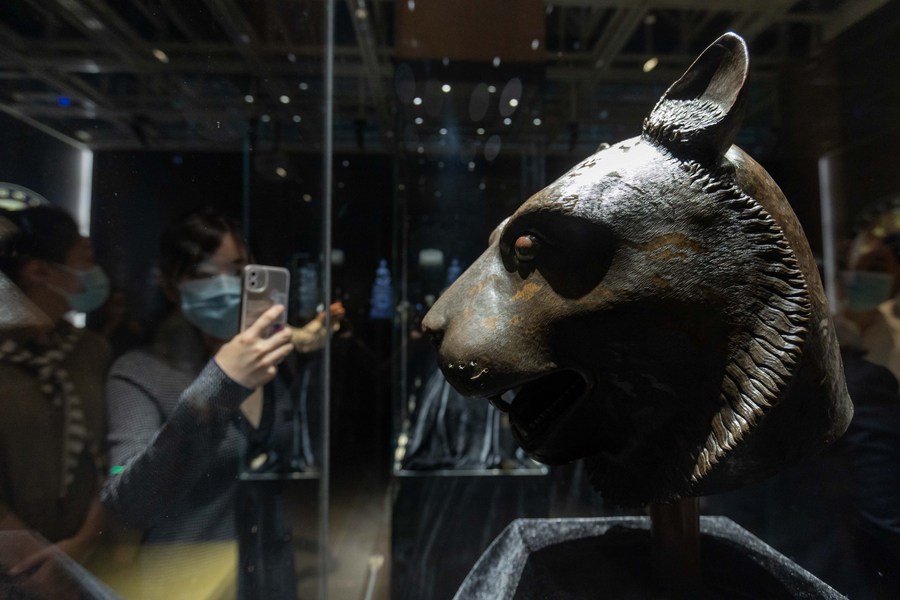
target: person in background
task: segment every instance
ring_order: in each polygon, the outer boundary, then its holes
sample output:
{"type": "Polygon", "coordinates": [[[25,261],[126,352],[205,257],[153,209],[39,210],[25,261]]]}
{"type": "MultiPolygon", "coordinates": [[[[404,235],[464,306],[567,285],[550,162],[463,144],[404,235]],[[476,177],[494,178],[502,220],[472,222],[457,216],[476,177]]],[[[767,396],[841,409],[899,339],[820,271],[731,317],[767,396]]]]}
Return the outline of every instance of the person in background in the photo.
{"type": "Polygon", "coordinates": [[[275,378],[278,364],[293,350],[290,330],[279,331],[266,339],[264,332],[286,308],[273,305],[246,331],[237,333],[241,270],[249,261],[248,251],[240,237],[238,224],[209,210],[193,214],[170,228],[161,240],[161,286],[175,307],[173,313],[158,327],[152,345],[125,354],[113,364],[107,383],[111,474],[103,493],[103,502],[128,525],[143,531],[145,543],[233,539],[234,535],[234,499],[243,439],[237,425],[241,404],[257,389],[275,378]]]}
{"type": "MultiPolygon", "coordinates": [[[[109,280],[95,261],[90,239],[81,236],[70,214],[49,205],[14,211],[0,211],[0,287],[2,291],[0,327],[0,530],[34,530],[53,544],[4,566],[10,576],[25,578],[25,588],[45,596],[54,579],[54,556],[61,552],[82,563],[91,554],[104,527],[105,517],[99,495],[104,470],[104,413],[103,386],[110,359],[109,347],[101,337],[72,325],[63,317],[71,311],[89,312],[104,304],[109,292],[109,280]]],[[[4,547],[1,553],[5,558],[10,550],[23,551],[4,547]]]]}
{"type": "Polygon", "coordinates": [[[895,209],[882,212],[877,216],[850,241],[840,281],[844,298],[842,309],[836,321],[837,330],[842,346],[850,345],[865,351],[867,360],[890,369],[895,378],[900,379],[900,306],[895,299],[900,287],[900,212],[895,209]]]}
{"type": "MultiPolygon", "coordinates": [[[[190,214],[164,232],[160,248],[161,287],[174,306],[172,314],[158,326],[152,345],[127,353],[115,362],[109,374],[107,389],[111,474],[102,493],[103,502],[126,525],[141,531],[144,544],[230,540],[237,538],[235,503],[245,504],[238,483],[249,435],[273,425],[268,418],[251,425],[240,409],[254,391],[275,379],[282,360],[295,350],[295,338],[306,350],[327,334],[319,324],[299,332],[289,327],[265,337],[265,333],[286,308],[278,305],[269,308],[246,330],[238,333],[241,271],[249,261],[249,250],[240,235],[238,223],[213,210],[205,209],[190,214]]],[[[284,563],[266,580],[277,589],[293,589],[290,547],[273,560],[284,563]]],[[[286,521],[275,516],[276,546],[291,538],[286,521]]]]}

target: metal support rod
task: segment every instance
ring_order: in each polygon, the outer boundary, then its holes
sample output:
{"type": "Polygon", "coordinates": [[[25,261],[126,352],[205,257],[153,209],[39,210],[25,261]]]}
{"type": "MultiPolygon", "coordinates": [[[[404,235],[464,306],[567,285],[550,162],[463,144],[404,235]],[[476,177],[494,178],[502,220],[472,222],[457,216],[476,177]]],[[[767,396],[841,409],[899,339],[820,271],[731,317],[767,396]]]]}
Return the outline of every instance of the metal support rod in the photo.
{"type": "Polygon", "coordinates": [[[653,574],[658,585],[677,596],[691,597],[701,589],[699,517],[699,507],[697,497],[681,499],[671,503],[659,503],[650,505],[653,574]]]}
{"type": "MultiPolygon", "coordinates": [[[[322,253],[323,269],[322,282],[326,332],[331,332],[332,275],[331,271],[333,166],[334,42],[335,0],[327,0],[325,16],[325,51],[324,78],[325,88],[324,107],[322,241],[322,253]]],[[[330,465],[330,438],[331,338],[328,334],[322,356],[322,378],[321,460],[319,488],[319,600],[327,600],[330,547],[329,511],[330,465]]]]}

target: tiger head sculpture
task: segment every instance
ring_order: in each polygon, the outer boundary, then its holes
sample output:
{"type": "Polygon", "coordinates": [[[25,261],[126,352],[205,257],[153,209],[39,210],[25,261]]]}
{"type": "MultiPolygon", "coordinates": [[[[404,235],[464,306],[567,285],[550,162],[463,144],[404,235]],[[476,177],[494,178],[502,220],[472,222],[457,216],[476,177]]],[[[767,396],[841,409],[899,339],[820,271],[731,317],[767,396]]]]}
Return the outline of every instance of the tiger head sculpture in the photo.
{"type": "Polygon", "coordinates": [[[816,265],[803,232],[785,197],[764,169],[733,143],[741,118],[748,67],[746,44],[738,35],[725,34],[704,51],[683,76],[668,89],[644,122],[642,135],[598,151],[532,197],[493,232],[488,250],[443,294],[424,319],[424,327],[437,344],[442,371],[463,394],[485,397],[507,413],[517,442],[534,458],[550,465],[585,458],[592,483],[611,501],[631,506],[732,489],[761,478],[824,447],[842,434],[852,415],[838,349],[816,265]]]}

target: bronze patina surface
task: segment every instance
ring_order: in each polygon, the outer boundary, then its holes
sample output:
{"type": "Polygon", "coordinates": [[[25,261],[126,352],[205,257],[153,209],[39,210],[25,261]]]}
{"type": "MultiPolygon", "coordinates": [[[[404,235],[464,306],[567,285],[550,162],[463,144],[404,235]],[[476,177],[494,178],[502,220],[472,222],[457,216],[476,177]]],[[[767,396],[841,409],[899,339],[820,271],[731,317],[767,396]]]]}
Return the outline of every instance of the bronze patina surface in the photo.
{"type": "Polygon", "coordinates": [[[423,323],[438,345],[441,366],[449,381],[464,394],[486,396],[509,414],[517,440],[534,458],[552,465],[586,457],[593,484],[614,502],[640,504],[731,489],[761,478],[824,447],[842,434],[852,414],[836,341],[816,265],[803,232],[784,195],[764,169],[733,143],[741,118],[748,68],[747,46],[739,36],[727,33],[707,48],[683,76],[668,89],[644,123],[642,135],[599,151],[533,196],[495,230],[487,250],[436,303],[423,323]]]}

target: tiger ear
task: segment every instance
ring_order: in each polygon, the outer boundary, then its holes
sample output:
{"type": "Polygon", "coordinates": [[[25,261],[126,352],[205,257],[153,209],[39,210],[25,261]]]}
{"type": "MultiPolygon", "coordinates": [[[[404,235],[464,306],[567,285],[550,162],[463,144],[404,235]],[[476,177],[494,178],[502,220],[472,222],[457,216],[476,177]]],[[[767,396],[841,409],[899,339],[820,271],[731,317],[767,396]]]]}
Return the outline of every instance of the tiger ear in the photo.
{"type": "Polygon", "coordinates": [[[707,162],[714,161],[721,157],[733,143],[742,120],[749,60],[745,41],[736,34],[730,32],[723,35],[708,47],[678,80],[668,88],[644,122],[643,129],[644,135],[664,146],[677,156],[707,162]]]}

